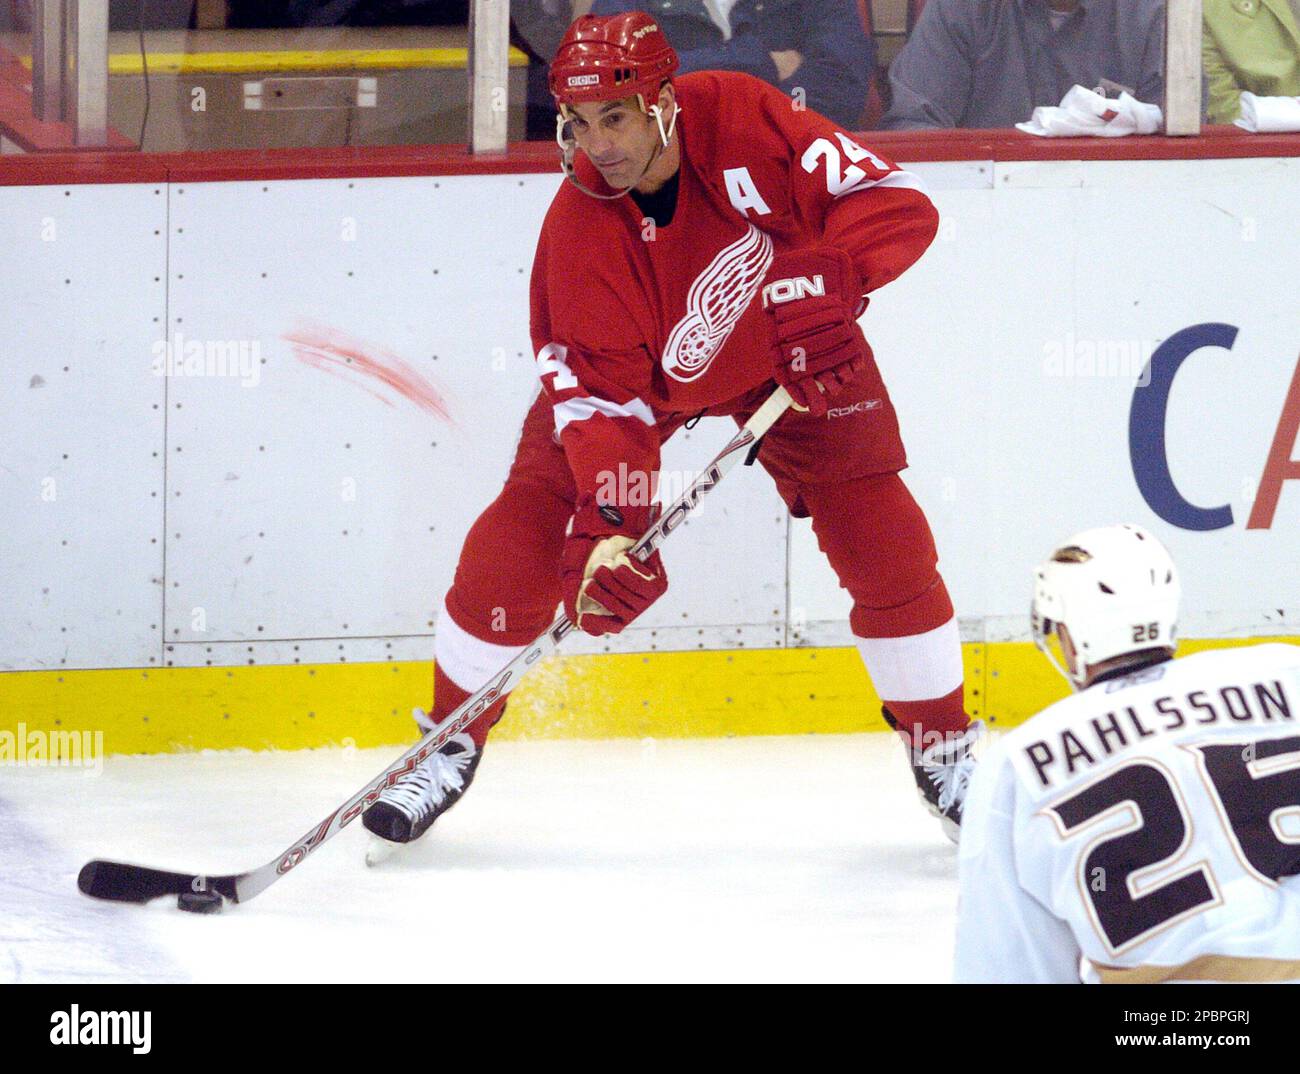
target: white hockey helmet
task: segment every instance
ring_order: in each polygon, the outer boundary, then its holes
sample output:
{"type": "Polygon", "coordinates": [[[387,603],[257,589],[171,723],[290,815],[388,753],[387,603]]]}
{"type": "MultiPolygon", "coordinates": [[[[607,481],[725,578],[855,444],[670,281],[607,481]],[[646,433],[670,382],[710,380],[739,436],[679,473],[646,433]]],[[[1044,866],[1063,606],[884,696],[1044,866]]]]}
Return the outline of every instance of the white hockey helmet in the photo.
{"type": "Polygon", "coordinates": [[[1076,689],[1086,684],[1088,667],[1121,655],[1151,649],[1174,649],[1181,589],[1177,571],[1167,550],[1152,534],[1136,525],[1125,524],[1088,530],[1071,537],[1035,570],[1035,586],[1031,614],[1034,642],[1076,689]],[[1073,661],[1063,652],[1063,668],[1048,645],[1057,624],[1065,624],[1074,653],[1073,661]]]}

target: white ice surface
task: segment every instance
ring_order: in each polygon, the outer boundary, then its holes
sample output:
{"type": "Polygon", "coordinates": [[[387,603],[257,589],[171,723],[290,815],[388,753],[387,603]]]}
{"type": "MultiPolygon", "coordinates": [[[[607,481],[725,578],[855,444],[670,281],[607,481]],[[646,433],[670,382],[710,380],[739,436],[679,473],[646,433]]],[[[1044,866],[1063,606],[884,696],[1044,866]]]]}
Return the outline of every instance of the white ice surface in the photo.
{"type": "Polygon", "coordinates": [[[77,869],[94,856],[213,874],[244,871],[274,857],[388,763],[397,750],[332,750],[108,759],[97,777],[72,769],[8,768],[0,772],[0,981],[941,981],[949,979],[956,897],[955,851],[916,797],[901,747],[891,734],[708,740],[489,743],[473,789],[422,841],[378,868],[363,866],[366,831],[354,823],[258,898],[210,917],[181,913],[170,898],[143,907],[96,902],[75,889],[77,869]]]}

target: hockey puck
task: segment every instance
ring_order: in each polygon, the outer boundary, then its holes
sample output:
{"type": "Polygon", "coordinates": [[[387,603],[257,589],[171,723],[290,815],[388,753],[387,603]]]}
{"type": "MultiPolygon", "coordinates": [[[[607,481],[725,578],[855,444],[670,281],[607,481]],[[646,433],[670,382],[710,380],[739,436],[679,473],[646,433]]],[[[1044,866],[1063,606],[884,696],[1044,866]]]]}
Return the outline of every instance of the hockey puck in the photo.
{"type": "Polygon", "coordinates": [[[192,913],[211,914],[220,912],[223,904],[223,898],[218,892],[210,890],[198,890],[179,893],[177,902],[179,909],[192,913]]]}

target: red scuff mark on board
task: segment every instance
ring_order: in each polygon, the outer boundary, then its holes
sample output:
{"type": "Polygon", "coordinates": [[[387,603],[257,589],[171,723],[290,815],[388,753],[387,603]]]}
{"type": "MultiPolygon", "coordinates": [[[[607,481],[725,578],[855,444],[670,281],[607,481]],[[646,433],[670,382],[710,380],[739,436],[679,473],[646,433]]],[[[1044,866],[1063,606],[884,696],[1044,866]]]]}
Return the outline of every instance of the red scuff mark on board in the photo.
{"type": "Polygon", "coordinates": [[[295,357],[306,365],[349,381],[389,407],[395,405],[386,393],[394,393],[450,425],[456,425],[443,392],[428,378],[396,354],[353,338],[338,330],[323,326],[305,325],[286,333],[282,337],[290,346],[295,357]]]}

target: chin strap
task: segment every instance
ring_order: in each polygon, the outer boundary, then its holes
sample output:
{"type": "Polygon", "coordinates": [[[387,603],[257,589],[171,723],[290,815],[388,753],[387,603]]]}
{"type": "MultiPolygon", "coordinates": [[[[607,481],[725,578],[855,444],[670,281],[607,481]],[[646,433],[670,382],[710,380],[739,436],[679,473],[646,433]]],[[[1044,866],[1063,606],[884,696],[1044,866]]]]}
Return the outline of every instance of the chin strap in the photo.
{"type": "Polygon", "coordinates": [[[1062,659],[1058,660],[1051,647],[1049,640],[1036,635],[1034,639],[1035,644],[1056,671],[1067,680],[1073,692],[1079,692],[1082,688],[1082,683],[1077,680],[1074,675],[1065,665],[1063,653],[1062,659]]]}
{"type": "Polygon", "coordinates": [[[662,108],[657,103],[647,109],[641,97],[642,109],[655,118],[660,135],[661,144],[657,146],[640,175],[629,187],[610,195],[597,193],[589,188],[577,177],[574,165],[574,158],[577,148],[576,140],[569,131],[570,120],[566,117],[563,105],[557,115],[556,140],[561,150],[561,167],[565,177],[586,195],[599,200],[616,200],[627,195],[638,185],[668,146],[675,132],[678,117],[681,113],[680,105],[675,106],[671,121],[665,130],[662,108]]]}
{"type": "MultiPolygon", "coordinates": [[[[1074,692],[1079,692],[1083,687],[1083,682],[1076,678],[1075,672],[1070,666],[1062,648],[1060,661],[1051,645],[1051,638],[1056,628],[1056,624],[1049,620],[1044,620],[1041,629],[1035,624],[1032,630],[1033,641],[1055,670],[1065,678],[1074,692]]],[[[1081,658],[1076,651],[1076,662],[1081,658]]],[[[1031,623],[1035,615],[1031,610],[1031,623]]],[[[1060,643],[1058,635],[1058,647],[1060,643]]]]}

